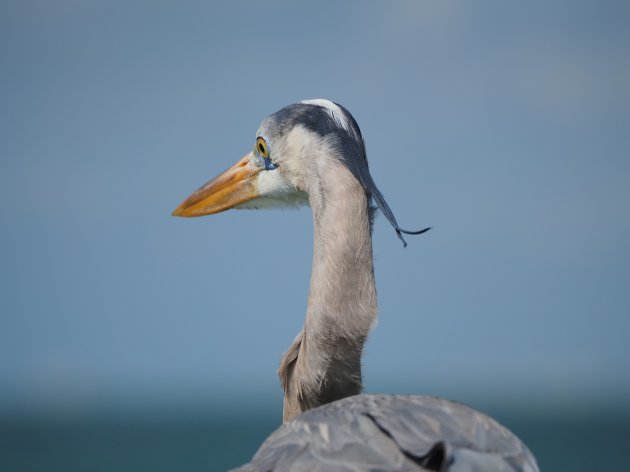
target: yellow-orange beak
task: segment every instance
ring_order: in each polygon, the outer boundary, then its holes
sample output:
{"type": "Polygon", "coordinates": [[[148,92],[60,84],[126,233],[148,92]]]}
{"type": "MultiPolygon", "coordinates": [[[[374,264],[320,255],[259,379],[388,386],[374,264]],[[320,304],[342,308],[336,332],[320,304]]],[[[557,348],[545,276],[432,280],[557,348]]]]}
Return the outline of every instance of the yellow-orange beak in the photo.
{"type": "Polygon", "coordinates": [[[264,169],[253,158],[253,154],[249,153],[227,170],[200,188],[187,198],[172,214],[173,216],[194,217],[212,214],[224,211],[244,202],[257,198],[259,195],[257,181],[257,175],[264,169]]]}

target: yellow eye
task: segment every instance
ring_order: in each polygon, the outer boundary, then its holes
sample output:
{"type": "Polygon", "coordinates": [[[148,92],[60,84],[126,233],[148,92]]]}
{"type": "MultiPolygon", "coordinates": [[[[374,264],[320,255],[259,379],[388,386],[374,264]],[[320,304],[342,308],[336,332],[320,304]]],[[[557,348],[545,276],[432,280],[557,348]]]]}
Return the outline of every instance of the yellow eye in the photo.
{"type": "Polygon", "coordinates": [[[269,154],[267,144],[263,137],[258,137],[257,139],[256,148],[258,153],[264,158],[268,158],[269,154]]]}

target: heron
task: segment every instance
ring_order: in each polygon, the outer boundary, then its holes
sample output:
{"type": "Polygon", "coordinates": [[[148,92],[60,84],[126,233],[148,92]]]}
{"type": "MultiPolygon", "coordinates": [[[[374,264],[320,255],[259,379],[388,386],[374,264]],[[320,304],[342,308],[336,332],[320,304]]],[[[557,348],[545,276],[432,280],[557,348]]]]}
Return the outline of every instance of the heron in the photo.
{"type": "Polygon", "coordinates": [[[252,150],[227,170],[195,191],[172,214],[176,216],[193,217],[214,214],[230,209],[257,209],[308,206],[312,209],[314,237],[312,268],[304,326],[282,357],[278,373],[284,394],[282,426],[265,441],[250,463],[239,469],[243,471],[326,470],[362,470],[539,471],[534,456],[514,434],[491,418],[460,403],[429,396],[363,395],[361,363],[363,348],[377,315],[377,301],[373,262],[372,236],[375,212],[380,210],[406,247],[405,234],[422,234],[431,228],[412,231],[402,229],[369,172],[365,145],[358,123],[345,107],[327,99],[313,99],[291,104],[265,118],[257,131],[252,150]]]}

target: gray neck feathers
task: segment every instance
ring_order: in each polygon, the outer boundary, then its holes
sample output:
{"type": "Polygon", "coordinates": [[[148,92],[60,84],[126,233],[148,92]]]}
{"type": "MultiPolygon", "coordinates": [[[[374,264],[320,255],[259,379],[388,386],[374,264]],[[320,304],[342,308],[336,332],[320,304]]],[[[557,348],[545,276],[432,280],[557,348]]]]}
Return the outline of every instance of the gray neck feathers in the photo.
{"type": "Polygon", "coordinates": [[[364,342],[376,317],[377,307],[372,254],[371,227],[371,211],[368,194],[346,167],[334,161],[329,161],[317,169],[318,178],[313,179],[314,187],[308,190],[314,221],[314,253],[308,304],[304,328],[282,359],[279,373],[285,393],[284,422],[310,408],[361,392],[361,357],[364,342]]]}

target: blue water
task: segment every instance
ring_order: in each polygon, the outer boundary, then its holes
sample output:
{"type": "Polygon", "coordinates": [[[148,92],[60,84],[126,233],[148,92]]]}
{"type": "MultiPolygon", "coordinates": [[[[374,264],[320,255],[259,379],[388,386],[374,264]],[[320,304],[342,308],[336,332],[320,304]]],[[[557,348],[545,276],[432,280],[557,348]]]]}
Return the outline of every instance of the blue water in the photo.
{"type": "MultiPolygon", "coordinates": [[[[0,472],[58,471],[201,471],[226,470],[248,461],[263,440],[279,424],[276,414],[233,416],[205,413],[195,417],[188,415],[184,418],[128,417],[97,417],[77,419],[64,419],[6,418],[0,422],[0,472]]],[[[542,471],[566,471],[627,470],[627,449],[630,445],[630,414],[617,415],[613,413],[555,417],[541,413],[528,417],[506,411],[494,415],[526,442],[537,457],[542,471]]]]}

